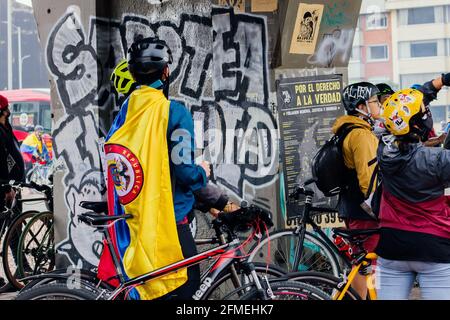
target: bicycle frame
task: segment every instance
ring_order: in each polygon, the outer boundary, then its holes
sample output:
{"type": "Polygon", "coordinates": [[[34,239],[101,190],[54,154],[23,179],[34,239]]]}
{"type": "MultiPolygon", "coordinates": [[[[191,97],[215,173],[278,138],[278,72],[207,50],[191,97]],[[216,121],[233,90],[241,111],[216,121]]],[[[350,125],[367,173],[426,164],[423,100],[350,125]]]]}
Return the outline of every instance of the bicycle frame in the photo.
{"type": "Polygon", "coordinates": [[[298,270],[300,264],[301,250],[303,247],[307,225],[311,225],[313,229],[319,236],[338,256],[342,257],[347,266],[347,267],[351,267],[351,263],[346,258],[336,247],[334,244],[318,225],[312,220],[311,212],[316,212],[318,213],[313,215],[319,215],[327,213],[335,213],[336,209],[317,207],[312,206],[314,192],[309,190],[305,190],[305,196],[306,194],[304,210],[302,217],[298,219],[298,225],[295,232],[299,234],[299,244],[297,250],[295,250],[294,259],[293,269],[298,270]]]}
{"type": "MultiPolygon", "coordinates": [[[[238,262],[242,263],[243,257],[240,249],[242,242],[230,232],[228,236],[234,240],[227,242],[224,234],[220,231],[220,227],[214,226],[218,240],[221,245],[201,253],[195,256],[180,261],[129,280],[125,280],[121,266],[108,231],[110,225],[96,227],[103,233],[110,251],[120,284],[118,288],[113,291],[107,300],[115,300],[124,290],[131,290],[138,286],[145,284],[147,282],[179,270],[197,265],[204,261],[217,257],[216,262],[210,266],[208,270],[203,274],[200,287],[193,297],[194,300],[201,300],[206,292],[214,281],[218,279],[225,270],[229,269],[232,275],[232,281],[236,288],[242,287],[233,263],[238,262]]],[[[253,280],[258,290],[262,290],[262,285],[254,268],[244,262],[244,267],[248,266],[247,273],[252,275],[253,280]]],[[[206,243],[211,243],[214,239],[202,239],[206,243]]],[[[105,293],[102,292],[99,297],[105,293]]]]}
{"type": "Polygon", "coordinates": [[[133,288],[137,286],[145,284],[147,282],[176,271],[199,264],[203,261],[216,257],[219,257],[216,262],[207,273],[199,289],[193,298],[196,300],[200,300],[206,291],[222,272],[228,268],[237,259],[236,254],[236,249],[240,246],[240,241],[237,239],[229,243],[225,244],[204,252],[192,257],[175,263],[127,281],[119,286],[111,295],[107,300],[115,300],[119,294],[128,288],[133,288]]]}
{"type": "MultiPolygon", "coordinates": [[[[337,297],[333,296],[333,300],[341,300],[345,297],[356,276],[360,271],[362,267],[367,267],[370,263],[367,261],[372,261],[377,259],[377,255],[374,253],[368,253],[361,262],[356,265],[350,273],[346,279],[345,277],[343,284],[345,283],[345,286],[342,291],[338,292],[339,295],[337,297]]],[[[367,286],[370,300],[377,300],[377,295],[376,290],[373,283],[373,274],[367,274],[366,277],[367,286]]]]}

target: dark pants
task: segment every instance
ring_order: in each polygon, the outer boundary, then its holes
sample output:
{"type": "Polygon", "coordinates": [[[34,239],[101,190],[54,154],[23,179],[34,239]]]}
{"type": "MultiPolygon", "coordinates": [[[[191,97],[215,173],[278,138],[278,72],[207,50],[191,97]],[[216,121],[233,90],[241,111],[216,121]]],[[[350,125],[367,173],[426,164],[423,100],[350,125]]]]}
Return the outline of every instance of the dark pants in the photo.
{"type": "MultiPolygon", "coordinates": [[[[192,300],[194,295],[200,286],[200,266],[196,264],[195,266],[188,268],[188,280],[185,284],[174,291],[163,297],[158,300],[192,300]]],[[[179,225],[177,226],[179,241],[181,245],[183,255],[185,259],[194,256],[198,254],[197,248],[188,224],[183,225],[179,225]]]]}

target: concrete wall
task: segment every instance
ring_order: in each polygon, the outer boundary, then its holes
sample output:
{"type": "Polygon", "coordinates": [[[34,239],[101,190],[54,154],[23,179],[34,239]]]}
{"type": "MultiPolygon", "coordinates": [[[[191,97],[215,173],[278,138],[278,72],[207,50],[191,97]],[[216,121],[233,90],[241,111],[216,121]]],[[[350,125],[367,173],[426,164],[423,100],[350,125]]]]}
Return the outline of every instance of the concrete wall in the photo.
{"type": "MultiPolygon", "coordinates": [[[[108,131],[116,106],[108,78],[115,64],[123,57],[137,35],[151,36],[156,35],[167,41],[173,52],[174,62],[171,68],[171,97],[186,104],[194,117],[199,160],[206,159],[214,164],[213,182],[223,189],[235,200],[246,200],[271,210],[279,218],[279,156],[274,84],[275,78],[340,72],[346,77],[346,64],[333,69],[307,65],[289,70],[279,70],[270,68],[279,55],[279,34],[284,20],[283,5],[288,2],[280,1],[279,11],[255,14],[250,12],[251,1],[246,2],[245,12],[235,12],[231,7],[216,7],[217,1],[203,0],[198,1],[170,0],[157,4],[145,0],[111,1],[62,0],[58,1],[37,0],[33,2],[42,43],[45,47],[53,94],[55,153],[65,168],[58,173],[55,188],[58,249],[65,262],[90,267],[96,265],[101,248],[100,236],[78,223],[77,215],[83,211],[78,205],[80,201],[102,199],[104,192],[100,170],[98,139],[108,131]]],[[[345,13],[355,24],[359,7],[345,13]]]]}

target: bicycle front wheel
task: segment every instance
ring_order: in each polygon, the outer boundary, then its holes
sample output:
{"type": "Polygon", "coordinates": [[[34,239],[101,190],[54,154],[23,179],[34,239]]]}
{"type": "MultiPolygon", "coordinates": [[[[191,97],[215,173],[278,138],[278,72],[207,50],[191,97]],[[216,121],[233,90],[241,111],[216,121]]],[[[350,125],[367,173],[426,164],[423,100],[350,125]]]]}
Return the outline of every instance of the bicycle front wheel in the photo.
{"type": "MultiPolygon", "coordinates": [[[[317,272],[299,272],[297,273],[293,273],[289,275],[289,281],[296,281],[308,284],[320,289],[332,297],[333,300],[337,300],[343,289],[345,284],[344,280],[331,275],[317,272]]],[[[344,296],[344,300],[361,300],[361,298],[358,294],[354,289],[350,287],[344,296]]]]}
{"type": "MultiPolygon", "coordinates": [[[[269,300],[331,300],[331,297],[321,290],[310,285],[298,282],[285,281],[272,283],[270,285],[273,295],[269,300]]],[[[259,292],[255,287],[239,300],[263,300],[260,291],[259,292]]]]}
{"type": "Polygon", "coordinates": [[[31,219],[24,229],[19,241],[17,256],[17,274],[14,285],[19,289],[23,288],[24,284],[18,280],[25,277],[49,272],[52,271],[55,265],[54,240],[53,212],[44,212],[37,215],[31,219]]]}
{"type": "Polygon", "coordinates": [[[302,271],[314,271],[327,273],[339,277],[341,270],[336,255],[330,247],[321,239],[313,233],[306,231],[303,243],[301,245],[299,234],[295,232],[295,229],[288,229],[277,231],[264,238],[250,250],[251,254],[248,260],[250,262],[263,262],[272,264],[282,269],[287,273],[302,271]],[[297,266],[294,265],[297,255],[298,261],[297,266]]]}
{"type": "MultiPolygon", "coordinates": [[[[232,274],[228,271],[218,278],[205,293],[201,300],[239,300],[239,297],[243,295],[250,290],[250,286],[241,290],[236,290],[241,288],[238,288],[234,282],[232,274]]],[[[262,277],[266,276],[269,278],[278,278],[284,276],[285,274],[283,271],[272,266],[267,266],[263,264],[259,263],[254,263],[255,270],[258,275],[262,277]]],[[[238,274],[241,283],[240,286],[251,283],[252,279],[244,273],[238,274]]]]}

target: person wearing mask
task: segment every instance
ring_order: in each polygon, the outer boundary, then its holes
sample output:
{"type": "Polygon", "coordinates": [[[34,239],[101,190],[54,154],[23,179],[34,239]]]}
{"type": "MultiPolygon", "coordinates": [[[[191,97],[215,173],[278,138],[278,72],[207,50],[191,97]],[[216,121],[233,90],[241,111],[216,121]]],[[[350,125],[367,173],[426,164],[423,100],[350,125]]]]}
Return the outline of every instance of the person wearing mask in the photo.
{"type": "MultiPolygon", "coordinates": [[[[374,85],[367,82],[361,82],[347,86],[343,92],[343,102],[347,115],[338,118],[333,127],[333,132],[337,134],[349,126],[355,127],[345,138],[342,145],[342,151],[345,164],[348,169],[347,177],[347,187],[341,190],[338,207],[340,218],[344,218],[349,229],[370,229],[379,227],[377,220],[370,209],[370,203],[374,190],[374,179],[376,164],[376,153],[379,141],[373,132],[373,126],[380,115],[380,103],[378,99],[379,89],[374,85]]],[[[367,297],[367,287],[364,276],[358,274],[354,283],[354,287],[362,298],[367,297]]],[[[366,240],[365,247],[369,252],[373,252],[379,236],[375,235],[366,240]]]]}
{"type": "Polygon", "coordinates": [[[380,218],[381,232],[376,252],[379,256],[377,264],[377,278],[378,298],[384,300],[408,299],[416,277],[420,287],[422,299],[450,299],[450,207],[443,191],[450,186],[450,151],[440,148],[425,147],[422,142],[427,140],[433,124],[426,95],[416,89],[406,89],[396,93],[385,102],[383,116],[387,128],[392,135],[383,139],[378,151],[378,161],[383,180],[383,194],[380,209],[380,218]]]}
{"type": "MultiPolygon", "coordinates": [[[[24,163],[20,151],[18,142],[13,133],[13,130],[10,124],[9,120],[11,113],[9,107],[9,102],[7,98],[1,95],[0,96],[0,180],[4,181],[24,181],[25,177],[24,163]]],[[[11,206],[15,197],[15,192],[10,186],[0,186],[0,212],[3,212],[5,206],[11,206]]],[[[4,285],[4,279],[0,278],[0,286],[4,285]]]]}

